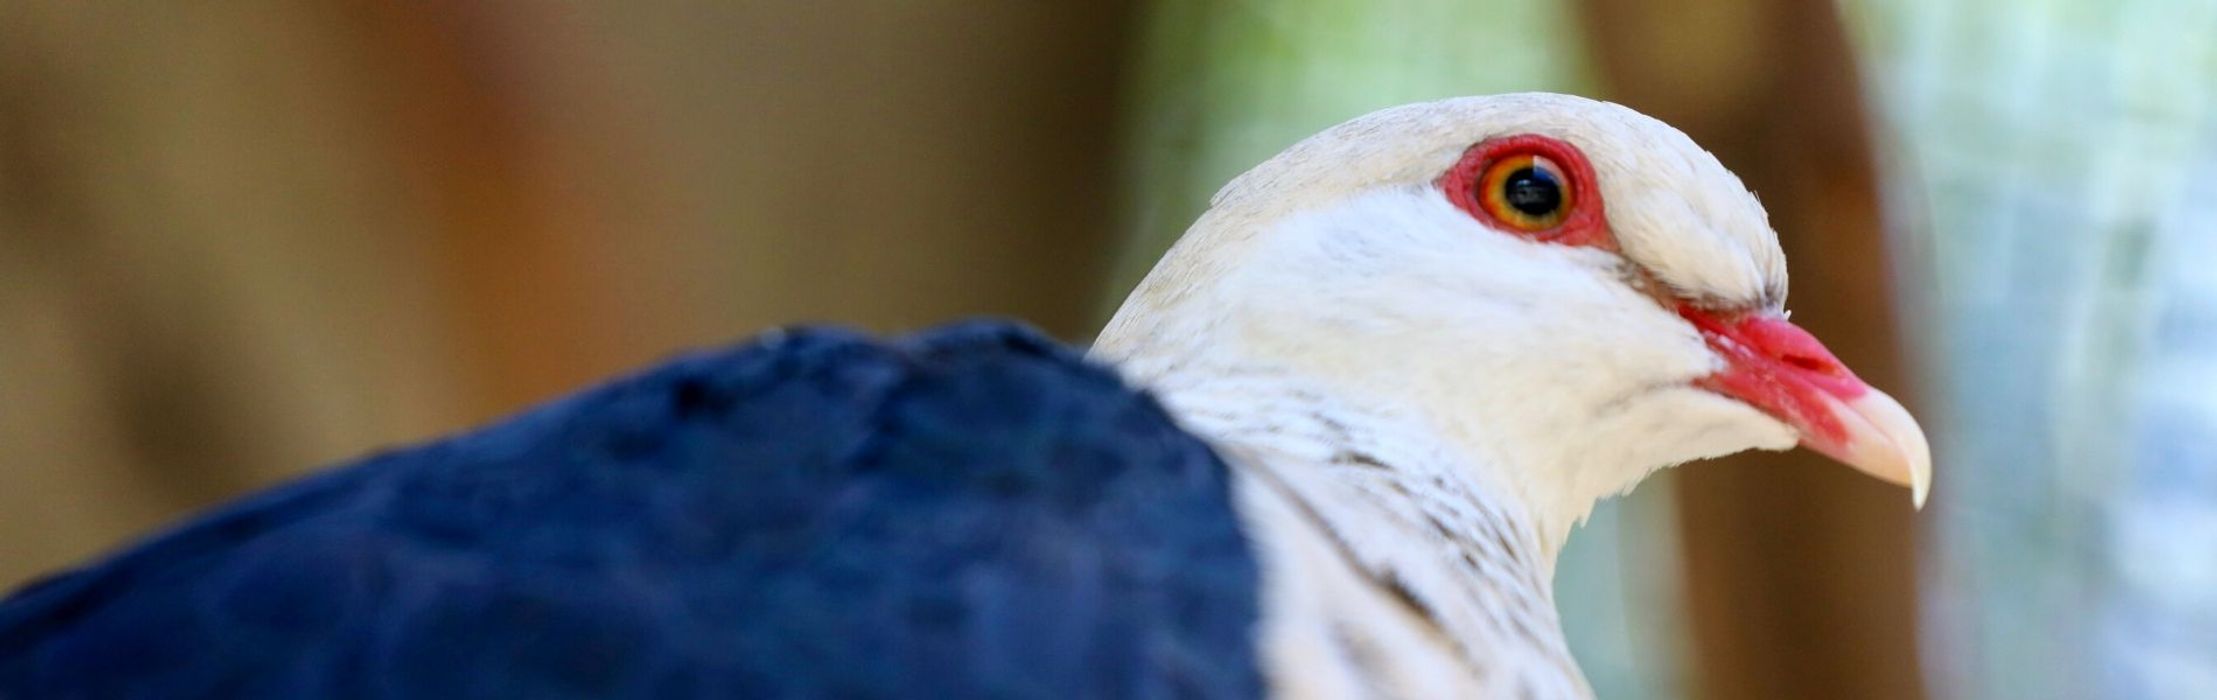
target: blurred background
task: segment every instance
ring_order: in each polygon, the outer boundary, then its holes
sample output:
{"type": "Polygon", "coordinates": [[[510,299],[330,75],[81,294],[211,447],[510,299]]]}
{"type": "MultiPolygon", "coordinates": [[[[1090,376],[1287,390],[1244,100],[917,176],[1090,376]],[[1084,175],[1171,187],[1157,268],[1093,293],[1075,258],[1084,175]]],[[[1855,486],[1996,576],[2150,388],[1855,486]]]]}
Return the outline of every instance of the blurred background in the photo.
{"type": "Polygon", "coordinates": [[[583,2],[557,0],[130,3],[0,1],[0,586],[76,561],[198,507],[379,446],[434,437],[678,351],[797,321],[829,321],[894,332],[979,313],[1018,317],[1080,343],[1222,181],[1310,132],[1379,107],[1452,95],[1543,89],[1615,99],[1681,126],[1761,194],[1794,265],[1793,309],[1865,378],[1908,399],[1936,441],[1938,482],[1931,506],[1913,514],[1905,493],[1799,453],[1753,455],[1672,472],[1598,514],[1564,556],[1558,589],[1579,656],[1605,698],[2217,698],[2217,40],[2213,0],[1386,0],[583,2]]]}

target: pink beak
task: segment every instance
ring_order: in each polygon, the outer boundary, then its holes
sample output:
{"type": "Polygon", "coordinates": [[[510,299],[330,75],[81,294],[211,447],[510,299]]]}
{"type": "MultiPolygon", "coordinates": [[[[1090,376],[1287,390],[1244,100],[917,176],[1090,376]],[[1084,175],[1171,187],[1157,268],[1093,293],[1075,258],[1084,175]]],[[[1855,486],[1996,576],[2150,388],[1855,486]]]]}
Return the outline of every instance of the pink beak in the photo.
{"type": "Polygon", "coordinates": [[[1928,443],[1919,425],[1897,401],[1860,380],[1812,335],[1775,314],[1750,314],[1726,321],[1702,310],[1682,305],[1679,313],[1696,327],[1713,350],[1725,359],[1725,368],[1698,381],[1698,386],[1745,402],[1793,427],[1799,433],[1801,445],[1886,481],[1911,487],[1914,504],[1921,509],[1930,488],[1931,464],[1928,443]]]}

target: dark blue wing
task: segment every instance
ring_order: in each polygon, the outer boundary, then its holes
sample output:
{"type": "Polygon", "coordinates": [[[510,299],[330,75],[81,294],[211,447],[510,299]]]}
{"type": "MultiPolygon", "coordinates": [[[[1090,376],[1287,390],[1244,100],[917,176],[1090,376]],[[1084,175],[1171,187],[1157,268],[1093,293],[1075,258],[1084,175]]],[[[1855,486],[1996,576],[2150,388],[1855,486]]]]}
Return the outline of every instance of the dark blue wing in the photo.
{"type": "Polygon", "coordinates": [[[468,434],[370,459],[244,500],[96,565],[35,584],[0,604],[0,698],[221,697],[1217,698],[1257,696],[1263,685],[1256,665],[1257,569],[1232,508],[1225,465],[1146,397],[1103,370],[1019,327],[973,322],[885,344],[840,331],[796,330],[729,351],[691,356],[468,434]]]}

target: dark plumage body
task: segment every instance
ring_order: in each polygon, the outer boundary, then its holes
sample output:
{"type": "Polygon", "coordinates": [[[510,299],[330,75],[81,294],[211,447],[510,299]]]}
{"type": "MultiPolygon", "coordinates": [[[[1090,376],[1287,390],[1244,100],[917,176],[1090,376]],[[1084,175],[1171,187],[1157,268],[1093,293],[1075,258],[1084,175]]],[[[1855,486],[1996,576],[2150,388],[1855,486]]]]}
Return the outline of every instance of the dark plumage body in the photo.
{"type": "Polygon", "coordinates": [[[841,331],[791,330],[736,349],[689,356],[464,435],[376,456],[238,502],[91,566],[32,585],[0,604],[0,699],[142,697],[1248,697],[1263,691],[1254,648],[1259,573],[1232,507],[1227,468],[1203,442],[1179,429],[1151,398],[1034,333],[1002,324],[973,322],[886,344],[841,331]]]}

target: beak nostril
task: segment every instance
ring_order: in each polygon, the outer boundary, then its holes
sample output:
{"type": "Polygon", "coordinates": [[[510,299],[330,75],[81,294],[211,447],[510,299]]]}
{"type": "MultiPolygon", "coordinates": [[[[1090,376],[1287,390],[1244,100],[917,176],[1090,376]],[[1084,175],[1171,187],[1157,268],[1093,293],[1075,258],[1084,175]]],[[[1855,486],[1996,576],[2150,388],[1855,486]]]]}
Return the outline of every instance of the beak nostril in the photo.
{"type": "Polygon", "coordinates": [[[1834,374],[1835,364],[1820,358],[1807,355],[1795,354],[1790,354],[1781,358],[1785,363],[1802,370],[1827,374],[1834,374]]]}

